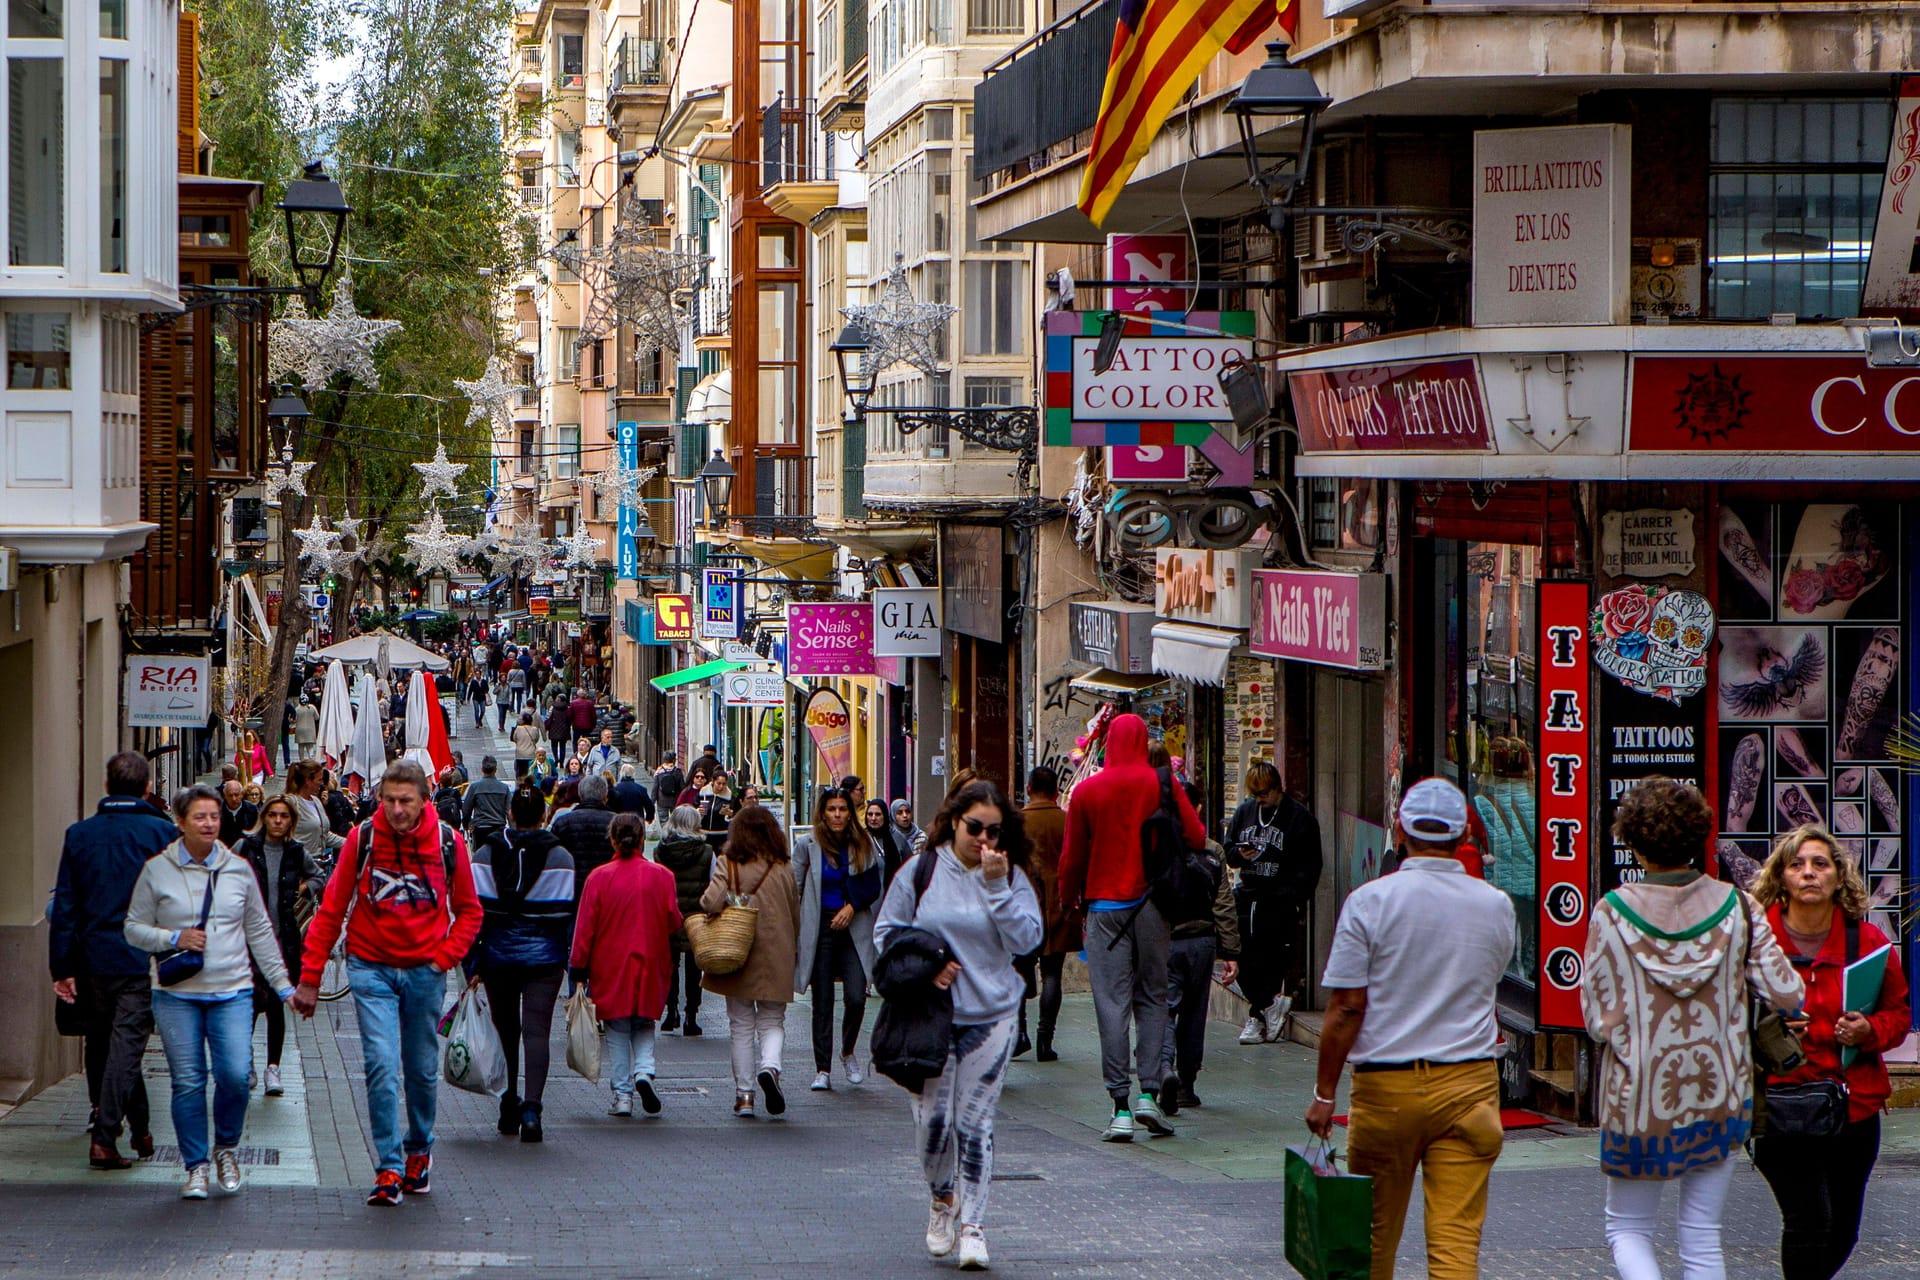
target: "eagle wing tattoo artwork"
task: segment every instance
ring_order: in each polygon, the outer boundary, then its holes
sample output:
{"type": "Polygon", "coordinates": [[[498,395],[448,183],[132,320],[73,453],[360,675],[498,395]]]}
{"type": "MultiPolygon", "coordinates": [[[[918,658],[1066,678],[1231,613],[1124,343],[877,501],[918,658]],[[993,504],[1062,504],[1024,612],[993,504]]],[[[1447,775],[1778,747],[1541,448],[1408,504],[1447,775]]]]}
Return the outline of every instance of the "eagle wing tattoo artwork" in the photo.
{"type": "Polygon", "coordinates": [[[1826,657],[1816,636],[1806,635],[1791,657],[1764,645],[1756,655],[1755,664],[1761,679],[1723,684],[1720,689],[1727,705],[1742,717],[1764,718],[1794,705],[1824,676],[1826,657]]]}

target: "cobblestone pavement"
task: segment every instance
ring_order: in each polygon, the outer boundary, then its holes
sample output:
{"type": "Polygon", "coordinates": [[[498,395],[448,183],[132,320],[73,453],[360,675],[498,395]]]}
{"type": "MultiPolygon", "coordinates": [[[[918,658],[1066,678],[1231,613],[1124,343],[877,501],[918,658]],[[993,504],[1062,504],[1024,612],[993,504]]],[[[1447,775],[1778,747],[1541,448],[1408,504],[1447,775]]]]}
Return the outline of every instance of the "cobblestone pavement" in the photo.
{"type": "MultiPolygon", "coordinates": [[[[384,1212],[362,1204],[371,1173],[360,1077],[360,1039],[345,1001],[296,1026],[287,1055],[288,1095],[252,1101],[245,1138],[248,1185],[240,1195],[192,1205],[177,1200],[178,1165],[161,1159],[120,1175],[85,1170],[85,1088],[76,1076],[0,1119],[0,1274],[40,1278],[247,1277],[252,1280],[475,1276],[736,1278],[913,1277],[951,1269],[924,1258],[925,1206],[904,1094],[884,1079],[811,1094],[807,1006],[792,1006],[786,1056],[792,1106],[785,1121],[732,1119],[724,1014],[709,1002],[703,1038],[661,1037],[662,1118],[619,1122],[606,1116],[604,1092],[567,1072],[558,1042],[546,1103],[546,1143],[534,1147],[495,1134],[490,1101],[442,1087],[433,1193],[384,1212]]],[[[1112,1147],[1097,1140],[1106,1112],[1089,1005],[1069,996],[1056,1064],[1016,1063],[1000,1119],[988,1233],[999,1275],[1039,1278],[1283,1276],[1279,1153],[1304,1135],[1297,1121],[1312,1085],[1312,1055],[1296,1045],[1238,1047],[1230,1027],[1214,1023],[1200,1109],[1178,1117],[1179,1137],[1112,1147]]],[[[1558,1127],[1512,1134],[1495,1177],[1482,1274],[1528,1280],[1612,1275],[1600,1219],[1601,1186],[1591,1133],[1558,1127]]],[[[1903,1280],[1920,1273],[1920,1221],[1908,1210],[1920,1188],[1920,1112],[1893,1115],[1861,1247],[1845,1274],[1851,1280],[1903,1280]]],[[[1763,1182],[1742,1162],[1727,1216],[1730,1275],[1739,1280],[1776,1276],[1777,1214],[1763,1182]]],[[[166,1066],[156,1040],[146,1063],[159,1143],[168,1147],[166,1066]]],[[[1399,1274],[1422,1276],[1416,1207],[1399,1274]]],[[[483,744],[460,734],[471,766],[483,744]]]]}

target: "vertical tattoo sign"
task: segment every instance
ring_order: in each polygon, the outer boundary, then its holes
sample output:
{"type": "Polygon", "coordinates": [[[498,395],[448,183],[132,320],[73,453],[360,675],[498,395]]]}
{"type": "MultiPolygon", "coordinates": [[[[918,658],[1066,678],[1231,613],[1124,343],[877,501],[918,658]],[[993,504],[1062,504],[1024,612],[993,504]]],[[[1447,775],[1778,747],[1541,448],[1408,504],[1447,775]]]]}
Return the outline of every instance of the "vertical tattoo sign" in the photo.
{"type": "Polygon", "coordinates": [[[1591,769],[1589,586],[1583,581],[1549,580],[1538,583],[1539,654],[1538,817],[1538,1024],[1544,1028],[1580,1028],[1583,1024],[1579,998],[1589,914],[1591,769]]]}

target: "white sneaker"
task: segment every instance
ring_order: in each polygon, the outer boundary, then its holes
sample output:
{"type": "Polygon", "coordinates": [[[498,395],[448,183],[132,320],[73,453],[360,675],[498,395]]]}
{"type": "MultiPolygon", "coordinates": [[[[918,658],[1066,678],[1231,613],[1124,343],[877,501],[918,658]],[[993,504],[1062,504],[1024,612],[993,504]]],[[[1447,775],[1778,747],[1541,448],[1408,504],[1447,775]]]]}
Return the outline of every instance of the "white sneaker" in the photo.
{"type": "Polygon", "coordinates": [[[816,1074],[810,1087],[812,1091],[830,1091],[832,1086],[829,1072],[821,1071],[816,1074]]]}
{"type": "Polygon", "coordinates": [[[982,1228],[974,1225],[966,1225],[960,1228],[958,1239],[958,1270],[988,1270],[990,1263],[989,1256],[982,1228]]]}
{"type": "Polygon", "coordinates": [[[1133,1116],[1136,1122],[1155,1136],[1173,1136],[1176,1131],[1166,1118],[1156,1100],[1149,1095],[1141,1093],[1135,1102],[1133,1108],[1133,1116]]]}
{"type": "Polygon", "coordinates": [[[264,1096],[282,1096],[284,1092],[280,1068],[275,1065],[269,1065],[266,1070],[264,1096]]]}
{"type": "Polygon", "coordinates": [[[1121,1143],[1129,1143],[1133,1140],[1136,1129],[1133,1115],[1130,1111],[1121,1110],[1114,1113],[1102,1136],[1103,1141],[1121,1143]]]}
{"type": "Polygon", "coordinates": [[[221,1189],[228,1194],[237,1193],[242,1187],[242,1177],[235,1150],[231,1148],[216,1148],[212,1154],[215,1172],[221,1189]]]}
{"type": "Polygon", "coordinates": [[[204,1164],[188,1169],[181,1193],[181,1198],[188,1200],[208,1200],[210,1193],[209,1166],[204,1164]]]}
{"type": "Polygon", "coordinates": [[[1267,1037],[1267,1030],[1263,1017],[1258,1013],[1254,1013],[1249,1016],[1239,1034],[1238,1042],[1243,1045],[1254,1045],[1264,1043],[1267,1037]]]}
{"type": "Polygon", "coordinates": [[[956,1240],[956,1202],[934,1199],[931,1203],[929,1221],[925,1239],[929,1257],[942,1258],[949,1256],[954,1251],[956,1240]]]}
{"type": "Polygon", "coordinates": [[[864,1082],[864,1075],[855,1057],[851,1055],[842,1056],[841,1062],[844,1074],[849,1084],[858,1085],[864,1082]]]}
{"type": "Polygon", "coordinates": [[[1284,1039],[1285,1025],[1291,1010],[1292,998],[1287,996],[1278,996],[1261,1015],[1266,1031],[1266,1041],[1271,1042],[1278,1042],[1284,1039]]]}
{"type": "Polygon", "coordinates": [[[615,1091],[613,1095],[613,1100],[608,1112],[610,1116],[630,1118],[633,1114],[632,1103],[632,1095],[628,1093],[615,1091]]]}

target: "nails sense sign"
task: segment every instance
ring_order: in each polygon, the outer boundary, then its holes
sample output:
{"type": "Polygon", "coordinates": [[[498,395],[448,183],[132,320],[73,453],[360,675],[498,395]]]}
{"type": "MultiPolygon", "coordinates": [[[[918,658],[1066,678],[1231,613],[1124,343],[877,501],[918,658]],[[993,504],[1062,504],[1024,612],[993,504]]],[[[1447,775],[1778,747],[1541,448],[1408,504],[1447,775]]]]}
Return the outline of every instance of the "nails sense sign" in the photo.
{"type": "Polygon", "coordinates": [[[1540,1027],[1582,1028],[1580,993],[1590,905],[1591,719],[1588,706],[1591,690],[1590,587],[1583,581],[1547,580],[1538,584],[1539,645],[1538,742],[1538,829],[1535,833],[1539,916],[1537,989],[1540,1027]]]}

